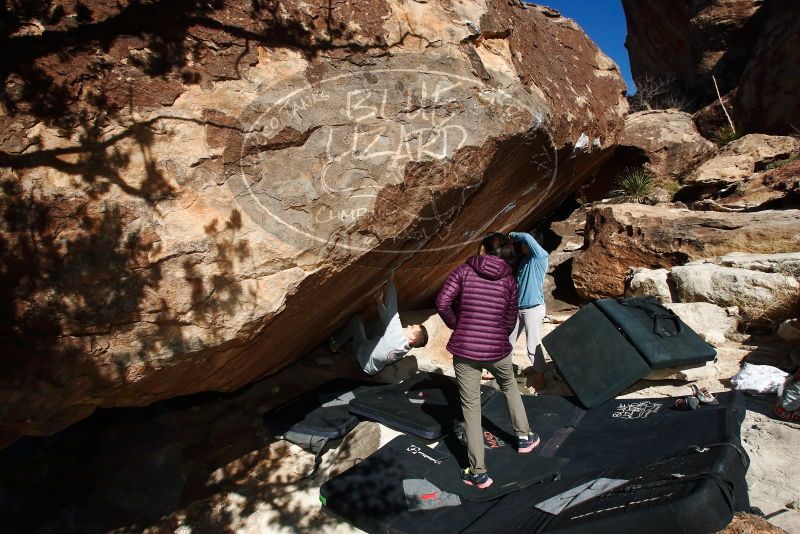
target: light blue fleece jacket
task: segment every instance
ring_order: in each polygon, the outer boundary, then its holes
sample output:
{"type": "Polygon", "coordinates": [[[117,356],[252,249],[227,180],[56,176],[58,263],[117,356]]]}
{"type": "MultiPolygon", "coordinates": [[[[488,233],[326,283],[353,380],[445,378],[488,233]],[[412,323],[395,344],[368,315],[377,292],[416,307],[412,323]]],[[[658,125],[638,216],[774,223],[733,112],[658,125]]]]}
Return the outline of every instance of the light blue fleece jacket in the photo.
{"type": "Polygon", "coordinates": [[[526,245],[531,254],[523,256],[517,270],[518,292],[518,308],[523,309],[544,304],[543,286],[544,278],[548,268],[548,254],[528,232],[512,232],[508,235],[515,241],[520,241],[526,245]]]}

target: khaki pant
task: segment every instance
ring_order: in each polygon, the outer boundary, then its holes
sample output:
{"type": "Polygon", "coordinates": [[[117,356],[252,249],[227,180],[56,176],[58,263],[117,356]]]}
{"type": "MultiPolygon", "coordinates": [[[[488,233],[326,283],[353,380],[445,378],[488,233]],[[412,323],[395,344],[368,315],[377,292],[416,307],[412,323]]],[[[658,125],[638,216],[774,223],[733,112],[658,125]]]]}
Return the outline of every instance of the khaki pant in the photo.
{"type": "Polygon", "coordinates": [[[483,432],[481,422],[481,405],[480,386],[482,370],[487,369],[494,375],[501,390],[505,394],[514,429],[518,436],[526,436],[530,430],[529,423],[513,371],[512,356],[509,355],[498,361],[492,362],[479,362],[458,357],[454,357],[454,367],[459,389],[461,406],[464,420],[469,462],[473,473],[486,473],[483,432]]]}

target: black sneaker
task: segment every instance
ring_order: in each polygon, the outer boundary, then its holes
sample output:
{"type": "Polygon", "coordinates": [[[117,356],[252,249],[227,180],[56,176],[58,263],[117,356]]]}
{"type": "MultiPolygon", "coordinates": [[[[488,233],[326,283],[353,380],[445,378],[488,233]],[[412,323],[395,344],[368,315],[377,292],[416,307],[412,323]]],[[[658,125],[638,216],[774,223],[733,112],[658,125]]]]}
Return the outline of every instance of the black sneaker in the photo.
{"type": "Polygon", "coordinates": [[[494,481],[489,477],[487,473],[473,474],[470,468],[465,468],[462,472],[461,476],[464,483],[471,486],[474,485],[481,489],[488,488],[494,481]]]}
{"type": "Polygon", "coordinates": [[[518,437],[518,453],[528,453],[537,447],[540,443],[540,438],[537,434],[533,432],[529,432],[527,436],[522,437],[518,437]]]}

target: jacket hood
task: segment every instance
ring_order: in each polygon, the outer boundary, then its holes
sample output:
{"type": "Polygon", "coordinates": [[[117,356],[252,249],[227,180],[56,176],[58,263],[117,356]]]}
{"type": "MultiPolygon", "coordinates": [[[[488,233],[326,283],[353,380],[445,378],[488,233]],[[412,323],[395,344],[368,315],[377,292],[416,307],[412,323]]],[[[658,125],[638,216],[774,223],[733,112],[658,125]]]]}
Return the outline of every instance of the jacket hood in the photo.
{"type": "Polygon", "coordinates": [[[490,280],[498,280],[512,274],[511,266],[504,260],[500,257],[488,255],[481,255],[469,257],[466,263],[481,277],[490,280]]]}

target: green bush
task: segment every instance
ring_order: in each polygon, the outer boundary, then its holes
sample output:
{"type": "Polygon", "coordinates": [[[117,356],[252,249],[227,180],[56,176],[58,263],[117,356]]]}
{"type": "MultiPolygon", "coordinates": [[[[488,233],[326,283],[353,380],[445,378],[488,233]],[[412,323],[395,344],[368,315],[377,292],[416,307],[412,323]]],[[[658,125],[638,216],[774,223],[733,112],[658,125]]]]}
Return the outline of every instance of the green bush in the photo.
{"type": "Polygon", "coordinates": [[[743,135],[730,126],[725,127],[721,128],[714,134],[713,140],[722,147],[733,141],[740,138],[743,135]]]}
{"type": "Polygon", "coordinates": [[[782,159],[776,160],[772,162],[765,166],[765,170],[772,170],[777,169],[795,161],[800,160],[800,153],[799,153],[788,156],[789,157],[782,159]]]}
{"type": "Polygon", "coordinates": [[[680,190],[682,186],[677,180],[673,179],[668,179],[663,181],[660,185],[665,190],[672,196],[673,196],[680,190]]]}
{"type": "Polygon", "coordinates": [[[653,182],[651,176],[644,168],[638,167],[629,167],[622,170],[615,183],[618,189],[613,192],[617,196],[624,197],[632,201],[641,202],[653,191],[653,182]]]}

